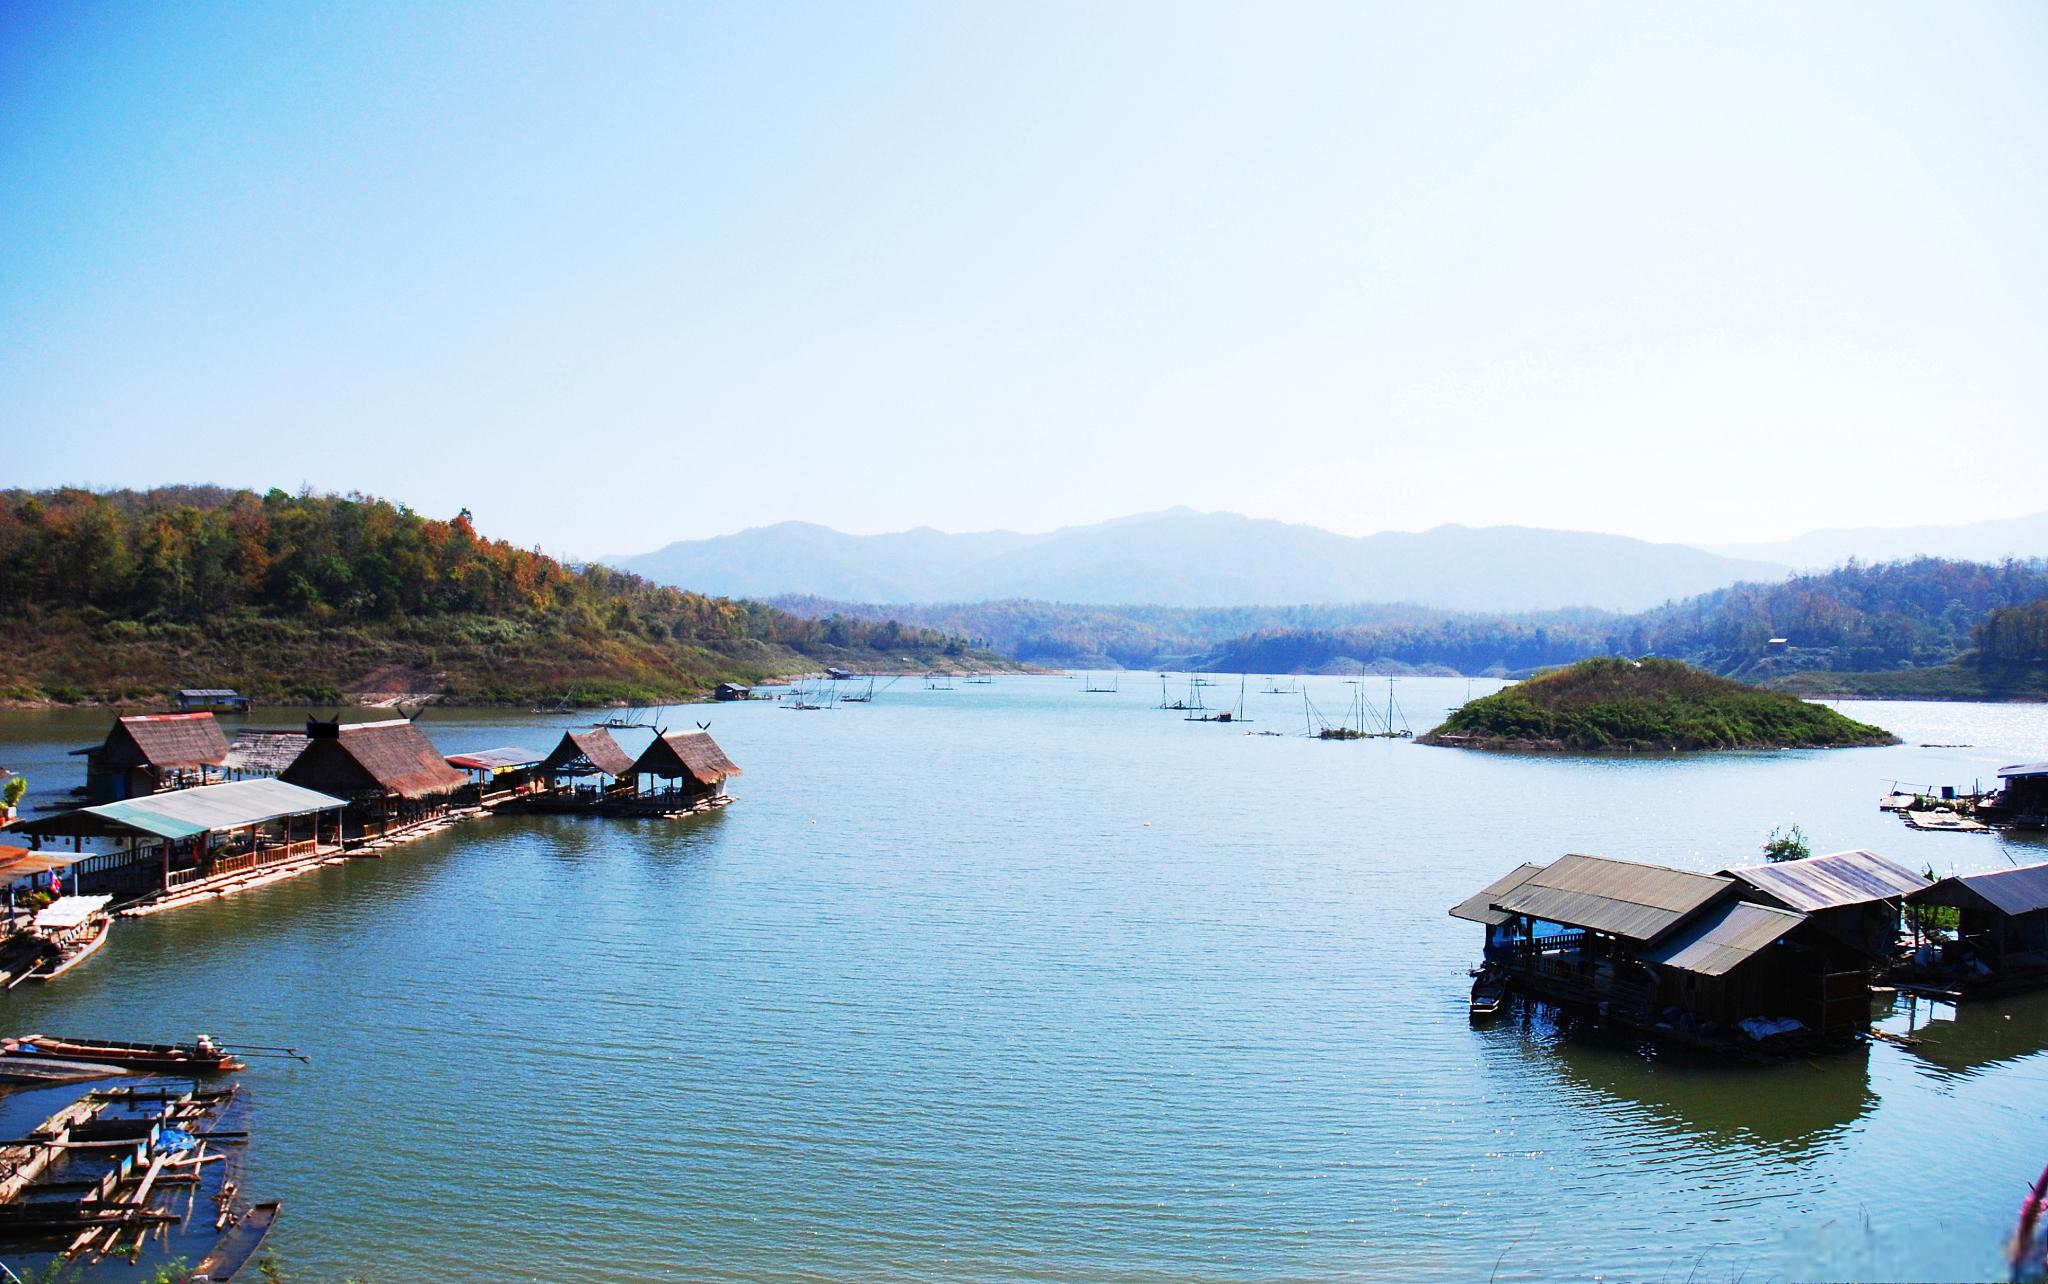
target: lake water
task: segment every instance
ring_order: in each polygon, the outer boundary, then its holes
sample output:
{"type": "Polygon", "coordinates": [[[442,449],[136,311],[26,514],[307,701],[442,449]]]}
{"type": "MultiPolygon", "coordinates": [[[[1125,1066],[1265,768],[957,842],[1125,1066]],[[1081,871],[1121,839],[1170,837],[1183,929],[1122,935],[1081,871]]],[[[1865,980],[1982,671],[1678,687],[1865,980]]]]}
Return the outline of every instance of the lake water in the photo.
{"type": "MultiPolygon", "coordinates": [[[[2025,1187],[2048,1161],[2048,999],[1907,1013],[1929,1042],[1767,1067],[1718,1067],[1521,1018],[1474,1031],[1463,1010],[1480,931],[1444,911],[1518,862],[1589,851],[1707,870],[1752,860],[1772,826],[1799,822],[1820,851],[1862,846],[1944,873],[2048,858],[2023,840],[1909,832],[1875,805],[1892,781],[1967,784],[2014,760],[2048,757],[2048,708],[1843,703],[1908,740],[1899,748],[1611,759],[1493,756],[1393,742],[1326,743],[1301,738],[1301,697],[1250,693],[1251,728],[1196,724],[1157,710],[1157,679],[1128,674],[1114,695],[1056,676],[932,691],[905,679],[870,705],[800,713],[761,703],[675,712],[674,726],[703,718],[744,771],[728,811],[671,823],[491,818],[394,852],[197,908],[120,924],[106,952],[55,985],[4,996],[9,1029],[131,1037],[220,1036],[307,1048],[315,1063],[257,1062],[251,1070],[247,1191],[286,1203],[273,1246],[314,1280],[1152,1280],[1990,1278],[2025,1187]]],[[[0,716],[0,762],[31,776],[33,802],[79,780],[70,749],[100,739],[107,716],[69,712],[0,716]]],[[[554,741],[571,719],[433,710],[425,723],[445,751],[554,741]]],[[[1397,689],[1418,732],[1467,695],[1465,679],[1404,679],[1397,689]]],[[[1350,687],[1309,680],[1323,710],[1342,709],[1350,687]]]]}

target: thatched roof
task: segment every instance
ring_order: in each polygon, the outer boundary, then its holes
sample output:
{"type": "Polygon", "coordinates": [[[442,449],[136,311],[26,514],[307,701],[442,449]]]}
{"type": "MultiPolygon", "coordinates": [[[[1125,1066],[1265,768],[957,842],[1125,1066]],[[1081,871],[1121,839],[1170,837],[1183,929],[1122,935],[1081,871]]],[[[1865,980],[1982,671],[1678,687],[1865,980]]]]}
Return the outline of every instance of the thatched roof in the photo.
{"type": "Polygon", "coordinates": [[[102,767],[121,769],[145,765],[158,770],[194,769],[222,764],[229,748],[224,734],[211,711],[190,713],[128,716],[119,718],[99,750],[98,761],[102,767]]]}
{"type": "Polygon", "coordinates": [[[704,788],[715,785],[727,777],[742,774],[741,769],[729,759],[707,732],[672,733],[656,738],[629,768],[634,774],[647,774],[665,778],[688,777],[704,788]]]}
{"type": "Polygon", "coordinates": [[[238,731],[222,764],[227,770],[273,776],[279,774],[295,760],[310,741],[304,732],[266,729],[243,729],[238,731]]]}
{"type": "Polygon", "coordinates": [[[602,774],[620,778],[632,771],[634,760],[616,741],[606,729],[566,732],[560,743],[540,764],[541,773],[551,775],[577,775],[602,774]]]}
{"type": "Polygon", "coordinates": [[[415,799],[449,793],[468,784],[466,775],[449,765],[417,726],[405,718],[385,721],[339,725],[314,721],[308,724],[309,744],[279,779],[323,792],[349,794],[382,793],[415,799]]]}

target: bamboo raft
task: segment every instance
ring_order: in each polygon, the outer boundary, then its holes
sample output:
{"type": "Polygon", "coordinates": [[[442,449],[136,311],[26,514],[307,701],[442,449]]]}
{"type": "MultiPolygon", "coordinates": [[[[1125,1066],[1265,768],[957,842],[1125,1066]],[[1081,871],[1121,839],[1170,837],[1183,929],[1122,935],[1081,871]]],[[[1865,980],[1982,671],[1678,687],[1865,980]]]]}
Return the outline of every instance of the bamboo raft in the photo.
{"type": "MultiPolygon", "coordinates": [[[[57,1112],[26,1136],[0,1145],[0,1245],[32,1251],[54,1251],[61,1262],[90,1265],[114,1256],[136,1261],[149,1240],[190,1219],[209,1164],[226,1163],[225,1147],[242,1145],[247,1135],[208,1127],[237,1096],[237,1086],[210,1090],[139,1087],[94,1090],[57,1112]],[[185,1195],[183,1213],[169,1206],[185,1195]]],[[[234,1206],[234,1183],[223,1175],[215,1198],[220,1207],[213,1228],[228,1231],[215,1242],[199,1277],[217,1284],[227,1281],[252,1257],[278,1211],[276,1205],[261,1205],[238,1216],[234,1206]]]]}
{"type": "Polygon", "coordinates": [[[1983,822],[1951,812],[1939,811],[1906,810],[1899,813],[1909,827],[1922,831],[1972,833],[1989,833],[1989,826],[1983,822]]]}

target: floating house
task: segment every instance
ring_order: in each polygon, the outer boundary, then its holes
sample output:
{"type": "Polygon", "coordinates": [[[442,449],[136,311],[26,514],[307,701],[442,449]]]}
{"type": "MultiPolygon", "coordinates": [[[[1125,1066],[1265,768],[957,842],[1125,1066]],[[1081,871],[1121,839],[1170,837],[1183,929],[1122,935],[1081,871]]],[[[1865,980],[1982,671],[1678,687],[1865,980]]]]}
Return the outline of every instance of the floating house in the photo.
{"type": "Polygon", "coordinates": [[[1452,915],[1486,927],[1485,961],[1515,989],[1533,998],[1595,1010],[1613,1020],[1691,1042],[1738,1047],[1793,1031],[1820,1042],[1843,1041],[1869,1026],[1868,959],[1815,925],[1808,914],[1745,898],[1739,879],[1575,853],[1546,866],[1523,865],[1451,910],[1452,915]]]}
{"type": "Polygon", "coordinates": [[[1978,816],[2005,823],[2048,824],[2048,762],[2005,766],[1996,773],[2003,786],[1978,807],[1978,816]]]}
{"type": "Polygon", "coordinates": [[[718,701],[744,701],[752,696],[752,687],[736,682],[726,681],[718,684],[714,689],[714,699],[718,701]]]}
{"type": "Polygon", "coordinates": [[[609,731],[601,729],[566,732],[556,746],[534,769],[543,790],[520,801],[519,809],[539,811],[592,811],[605,802],[631,799],[637,789],[637,778],[632,774],[634,757],[620,746],[609,731]]]}
{"type": "Polygon", "coordinates": [[[181,689],[174,693],[173,700],[180,711],[217,710],[247,714],[250,708],[250,700],[232,689],[220,688],[181,689]]]}
{"type": "Polygon", "coordinates": [[[313,719],[307,722],[308,745],[278,777],[281,781],[346,799],[352,832],[376,837],[442,816],[471,782],[464,772],[448,764],[421,730],[410,720],[401,718],[374,722],[350,723],[313,719]]]}
{"type": "Polygon", "coordinates": [[[542,778],[537,770],[544,757],[540,753],[516,747],[501,747],[448,756],[445,760],[449,766],[465,772],[476,791],[476,800],[481,806],[494,807],[520,797],[541,787],[542,778]]]}
{"type": "Polygon", "coordinates": [[[271,779],[223,783],[100,804],[34,819],[16,827],[40,847],[45,841],[69,838],[78,853],[88,839],[119,846],[72,858],[65,880],[71,893],[99,892],[130,900],[307,858],[341,843],[343,799],[271,779]]]}
{"type": "Polygon", "coordinates": [[[1954,941],[1916,951],[1915,964],[1901,971],[1901,980],[1941,981],[1964,993],[1993,993],[2048,985],[2048,863],[1943,878],[1906,898],[1914,906],[1944,906],[1958,910],[1959,923],[1954,941]]]}
{"type": "Polygon", "coordinates": [[[229,745],[212,712],[120,716],[101,745],[76,752],[86,757],[86,792],[89,802],[107,802],[220,780],[229,745]]]}
{"type": "Polygon", "coordinates": [[[1720,873],[1739,882],[1743,898],[1806,915],[1817,929],[1876,965],[1889,967],[1900,951],[1903,903],[1908,896],[1931,885],[1932,880],[1868,850],[1855,849],[1786,862],[1724,869],[1720,873]]]}
{"type": "Polygon", "coordinates": [[[730,760],[707,732],[698,731],[658,735],[629,767],[628,773],[636,779],[649,777],[653,784],[637,788],[632,808],[635,812],[662,814],[700,809],[730,802],[723,785],[727,778],[742,774],[741,769],[730,760]]]}

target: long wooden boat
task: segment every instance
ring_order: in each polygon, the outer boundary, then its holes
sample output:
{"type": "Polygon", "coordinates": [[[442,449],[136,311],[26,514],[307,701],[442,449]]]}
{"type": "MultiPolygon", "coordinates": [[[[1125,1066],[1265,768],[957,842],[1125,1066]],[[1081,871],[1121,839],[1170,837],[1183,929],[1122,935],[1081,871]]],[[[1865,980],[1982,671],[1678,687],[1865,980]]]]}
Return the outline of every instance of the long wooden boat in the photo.
{"type": "Polygon", "coordinates": [[[246,1063],[220,1048],[204,1050],[195,1045],[141,1043],[32,1035],[0,1042],[0,1058],[44,1058],[75,1062],[90,1062],[156,1072],[210,1074],[246,1070],[246,1063]]]}
{"type": "Polygon", "coordinates": [[[96,953],[106,942],[112,927],[112,917],[99,916],[83,925],[49,956],[27,973],[23,979],[45,982],[54,980],[96,953]]]}
{"type": "Polygon", "coordinates": [[[243,1213],[200,1263],[190,1278],[193,1284],[227,1284],[256,1254],[273,1226],[281,1208],[281,1200],[254,1204],[243,1213]]]}
{"type": "Polygon", "coordinates": [[[1476,974],[1472,986],[1469,1003],[1470,1020],[1483,1021],[1498,1015],[1505,1006],[1508,994],[1507,976],[1495,969],[1487,968],[1476,974]]]}

